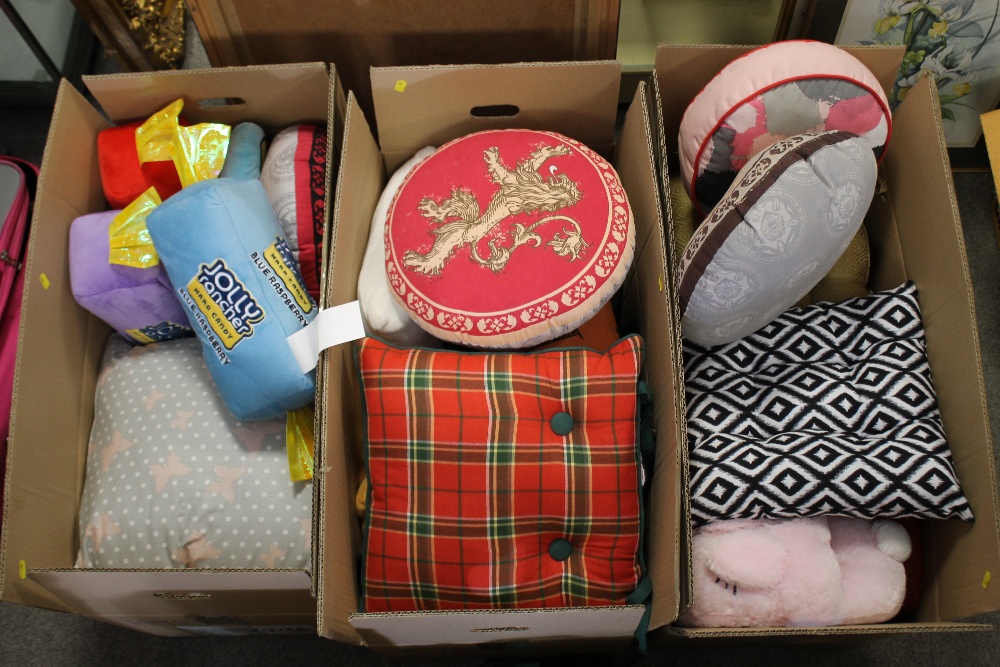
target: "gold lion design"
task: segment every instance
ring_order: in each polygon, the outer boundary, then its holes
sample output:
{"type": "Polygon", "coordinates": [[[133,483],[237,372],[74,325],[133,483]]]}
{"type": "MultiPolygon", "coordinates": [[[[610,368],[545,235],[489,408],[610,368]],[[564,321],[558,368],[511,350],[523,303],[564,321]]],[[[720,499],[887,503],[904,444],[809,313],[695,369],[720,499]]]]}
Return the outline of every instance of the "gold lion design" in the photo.
{"type": "Polygon", "coordinates": [[[574,227],[564,230],[568,238],[556,238],[557,243],[550,242],[558,254],[568,254],[571,247],[574,260],[579,250],[588,246],[580,237],[579,224],[564,216],[554,216],[539,221],[526,230],[520,225],[515,225],[514,243],[509,247],[501,247],[496,239],[489,240],[490,256],[484,259],[477,250],[477,244],[504,219],[525,212],[552,212],[576,203],[582,198],[578,186],[564,174],[554,175],[545,180],[537,170],[551,157],[570,154],[570,147],[563,145],[538,147],[512,171],[501,162],[498,147],[492,147],[483,152],[491,180],[500,186],[484,212],[480,213],[479,202],[469,189],[454,188],[450,196],[440,203],[428,198],[423,199],[418,207],[424,217],[434,223],[444,223],[431,231],[435,242],[425,255],[409,249],[402,259],[407,267],[422,274],[438,275],[457,249],[469,244],[473,260],[497,273],[501,271],[515,248],[529,241],[541,244],[541,236],[530,232],[539,225],[555,218],[567,221],[574,227]]]}

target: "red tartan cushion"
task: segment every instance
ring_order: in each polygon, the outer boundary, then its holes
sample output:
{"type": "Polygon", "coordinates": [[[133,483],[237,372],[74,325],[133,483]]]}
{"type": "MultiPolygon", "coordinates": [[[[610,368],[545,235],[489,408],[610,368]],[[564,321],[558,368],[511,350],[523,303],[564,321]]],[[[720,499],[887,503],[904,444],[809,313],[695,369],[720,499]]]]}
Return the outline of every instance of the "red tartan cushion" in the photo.
{"type": "Polygon", "coordinates": [[[622,284],[634,256],[635,232],[631,210],[618,176],[611,165],[586,145],[557,133],[525,130],[494,130],[469,134],[443,146],[408,172],[390,206],[385,223],[386,273],[395,297],[420,327],[441,340],[482,348],[526,348],[560,337],[591,318],[622,284]]]}
{"type": "Polygon", "coordinates": [[[359,360],[365,413],[367,474],[370,481],[366,522],[363,607],[367,612],[501,608],[535,608],[624,604],[639,582],[640,477],[637,387],[643,344],[639,336],[629,336],[604,353],[583,349],[561,349],[532,354],[481,354],[421,349],[397,349],[369,337],[360,345],[359,360]]]}

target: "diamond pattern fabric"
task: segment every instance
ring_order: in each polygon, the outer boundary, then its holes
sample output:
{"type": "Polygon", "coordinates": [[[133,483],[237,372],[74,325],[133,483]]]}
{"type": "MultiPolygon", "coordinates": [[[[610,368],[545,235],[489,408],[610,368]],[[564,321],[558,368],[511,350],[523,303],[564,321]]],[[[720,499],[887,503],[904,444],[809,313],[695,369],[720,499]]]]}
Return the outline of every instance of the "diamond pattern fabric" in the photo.
{"type": "Polygon", "coordinates": [[[709,348],[685,341],[685,362],[693,523],[699,525],[722,519],[836,515],[869,518],[882,517],[973,518],[969,504],[960,488],[941,420],[929,368],[915,284],[908,283],[896,289],[835,304],[821,304],[788,311],[754,334],[726,345],[709,348]]]}

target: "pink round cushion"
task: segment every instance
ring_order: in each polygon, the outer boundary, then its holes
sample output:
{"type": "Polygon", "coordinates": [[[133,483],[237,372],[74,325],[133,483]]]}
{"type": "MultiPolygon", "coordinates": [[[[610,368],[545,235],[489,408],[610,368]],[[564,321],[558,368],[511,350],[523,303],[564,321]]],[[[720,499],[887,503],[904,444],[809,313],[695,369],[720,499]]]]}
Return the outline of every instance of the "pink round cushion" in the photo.
{"type": "Polygon", "coordinates": [[[751,51],[727,65],[707,84],[686,109],[679,128],[679,154],[682,179],[696,208],[704,215],[718,203],[742,167],[755,156],[780,140],[799,133],[844,130],[866,139],[880,161],[891,134],[891,116],[887,98],[875,76],[856,57],[833,45],[809,40],[796,40],[769,44],[751,51]]]}
{"type": "Polygon", "coordinates": [[[634,254],[635,234],[632,213],[618,176],[609,163],[582,143],[550,131],[498,130],[471,134],[444,145],[409,172],[389,207],[385,232],[387,276],[394,296],[421,328],[446,341],[482,348],[523,348],[547,341],[573,330],[593,316],[622,284],[634,254]]]}

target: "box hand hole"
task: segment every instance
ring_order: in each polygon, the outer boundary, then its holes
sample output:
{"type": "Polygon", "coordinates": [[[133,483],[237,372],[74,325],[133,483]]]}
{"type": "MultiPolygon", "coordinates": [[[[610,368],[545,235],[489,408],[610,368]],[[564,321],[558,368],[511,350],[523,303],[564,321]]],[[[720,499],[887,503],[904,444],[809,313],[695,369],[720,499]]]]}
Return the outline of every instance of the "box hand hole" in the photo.
{"type": "Polygon", "coordinates": [[[515,105],[485,105],[473,107],[470,112],[473,117],[480,118],[491,118],[514,117],[520,112],[519,108],[515,105]]]}
{"type": "Polygon", "coordinates": [[[216,109],[224,107],[236,107],[245,105],[246,103],[244,99],[239,97],[218,97],[214,98],[204,98],[197,101],[198,106],[203,109],[216,109]]]}
{"type": "Polygon", "coordinates": [[[530,628],[525,626],[506,626],[502,627],[494,627],[474,628],[469,630],[470,632],[477,633],[497,633],[518,632],[522,632],[530,630],[530,628]]]}
{"type": "Polygon", "coordinates": [[[174,600],[195,600],[202,601],[211,599],[211,594],[207,593],[167,593],[158,592],[153,593],[153,597],[161,599],[174,600]]]}

